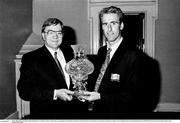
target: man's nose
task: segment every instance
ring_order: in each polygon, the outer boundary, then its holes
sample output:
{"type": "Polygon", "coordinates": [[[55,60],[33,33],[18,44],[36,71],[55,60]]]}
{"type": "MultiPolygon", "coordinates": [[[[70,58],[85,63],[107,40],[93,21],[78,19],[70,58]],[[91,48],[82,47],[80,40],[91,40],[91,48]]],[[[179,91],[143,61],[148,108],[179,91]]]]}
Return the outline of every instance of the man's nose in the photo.
{"type": "Polygon", "coordinates": [[[112,28],[111,24],[108,24],[108,31],[111,31],[112,29],[112,28]]]}
{"type": "Polygon", "coordinates": [[[57,39],[58,37],[58,33],[56,31],[54,35],[57,39]]]}

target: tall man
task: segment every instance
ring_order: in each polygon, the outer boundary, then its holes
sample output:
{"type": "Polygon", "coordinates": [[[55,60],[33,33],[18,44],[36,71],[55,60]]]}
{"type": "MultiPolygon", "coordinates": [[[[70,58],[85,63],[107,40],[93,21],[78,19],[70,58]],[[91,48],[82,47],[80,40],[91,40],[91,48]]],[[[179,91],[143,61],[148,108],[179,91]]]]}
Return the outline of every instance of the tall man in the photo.
{"type": "Polygon", "coordinates": [[[123,13],[120,8],[112,6],[103,9],[100,13],[100,19],[104,37],[106,41],[106,45],[100,48],[98,52],[98,56],[100,65],[99,73],[94,87],[94,91],[90,92],[83,92],[87,96],[82,97],[90,102],[89,109],[92,110],[93,118],[134,118],[137,116],[142,116],[148,114],[154,110],[158,101],[158,87],[154,87],[150,84],[154,82],[149,81],[151,76],[147,77],[146,64],[150,58],[143,53],[130,47],[125,38],[124,40],[120,32],[124,29],[123,18],[123,13]],[[157,93],[157,96],[152,95],[157,93]]]}
{"type": "Polygon", "coordinates": [[[73,118],[77,118],[79,115],[77,114],[84,114],[83,109],[83,103],[73,99],[72,94],[73,96],[74,92],[69,90],[72,89],[72,83],[69,76],[65,71],[65,64],[69,61],[74,57],[72,48],[69,46],[63,46],[61,45],[64,33],[63,28],[63,23],[59,19],[55,18],[49,18],[43,24],[41,33],[44,44],[41,48],[23,55],[22,60],[22,64],[20,69],[21,75],[20,73],[20,78],[18,82],[17,88],[19,92],[20,97],[25,100],[30,102],[30,118],[41,119],[73,118]]]}

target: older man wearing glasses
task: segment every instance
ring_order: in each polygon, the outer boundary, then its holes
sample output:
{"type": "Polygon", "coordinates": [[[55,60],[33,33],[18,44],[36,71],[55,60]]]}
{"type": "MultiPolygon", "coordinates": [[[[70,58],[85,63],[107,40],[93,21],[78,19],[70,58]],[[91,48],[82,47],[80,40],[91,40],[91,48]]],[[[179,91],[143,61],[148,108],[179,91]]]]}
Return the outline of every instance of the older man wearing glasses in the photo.
{"type": "Polygon", "coordinates": [[[48,18],[44,23],[41,30],[42,38],[45,44],[40,48],[34,51],[25,54],[22,58],[22,64],[20,70],[20,78],[17,86],[20,96],[23,100],[30,101],[30,118],[35,119],[51,119],[78,118],[85,114],[83,107],[85,106],[85,103],[73,99],[74,92],[70,90],[72,90],[72,84],[71,80],[69,76],[65,71],[65,66],[67,62],[71,60],[74,56],[72,48],[69,46],[61,46],[64,32],[63,29],[63,23],[59,19],[55,18],[48,18]]]}

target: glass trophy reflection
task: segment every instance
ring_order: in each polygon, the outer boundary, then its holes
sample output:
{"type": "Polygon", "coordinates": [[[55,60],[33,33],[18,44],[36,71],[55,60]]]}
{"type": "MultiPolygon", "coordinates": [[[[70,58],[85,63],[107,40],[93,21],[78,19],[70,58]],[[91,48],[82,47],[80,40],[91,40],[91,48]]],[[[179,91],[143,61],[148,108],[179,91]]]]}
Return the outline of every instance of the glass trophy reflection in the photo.
{"type": "Polygon", "coordinates": [[[83,91],[84,91],[88,90],[86,88],[87,83],[86,80],[88,79],[88,75],[92,73],[94,70],[94,66],[87,58],[84,53],[84,52],[83,48],[79,47],[78,47],[76,52],[75,53],[75,57],[70,61],[66,64],[65,69],[66,71],[70,76],[72,80],[73,84],[73,88],[75,89],[74,96],[79,99],[79,100],[84,102],[86,100],[81,99],[80,96],[83,95],[83,91]]]}

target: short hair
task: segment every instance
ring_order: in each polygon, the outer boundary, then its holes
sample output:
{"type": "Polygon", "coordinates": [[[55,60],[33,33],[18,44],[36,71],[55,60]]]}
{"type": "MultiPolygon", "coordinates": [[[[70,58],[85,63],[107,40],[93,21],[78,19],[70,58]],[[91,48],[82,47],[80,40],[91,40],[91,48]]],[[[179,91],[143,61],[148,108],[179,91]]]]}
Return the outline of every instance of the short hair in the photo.
{"type": "Polygon", "coordinates": [[[102,21],[102,16],[105,14],[113,13],[118,15],[119,17],[120,24],[122,21],[123,23],[123,18],[124,14],[120,8],[114,6],[110,6],[110,7],[103,8],[100,12],[99,15],[101,23],[102,21]]]}
{"type": "Polygon", "coordinates": [[[44,20],[44,25],[43,23],[41,31],[42,33],[46,30],[45,29],[47,26],[56,25],[60,24],[62,28],[62,33],[64,29],[63,30],[64,25],[63,27],[63,22],[56,18],[48,18],[45,22],[44,20]]]}

